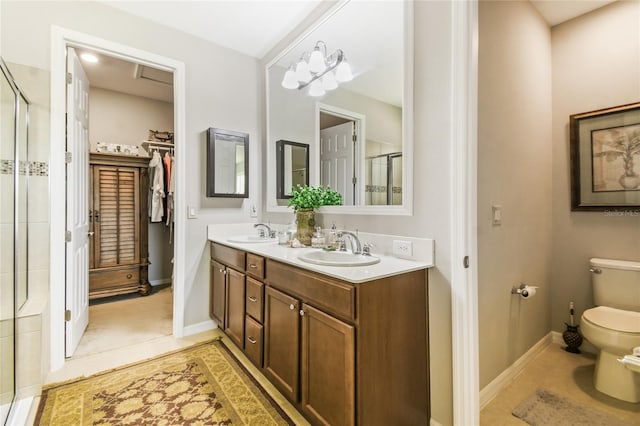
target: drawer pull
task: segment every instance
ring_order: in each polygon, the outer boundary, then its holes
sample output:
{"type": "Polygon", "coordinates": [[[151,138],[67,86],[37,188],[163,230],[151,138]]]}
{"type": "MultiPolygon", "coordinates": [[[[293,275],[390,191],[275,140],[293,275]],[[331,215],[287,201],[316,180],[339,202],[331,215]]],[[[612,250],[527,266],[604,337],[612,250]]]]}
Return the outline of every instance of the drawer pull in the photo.
{"type": "Polygon", "coordinates": [[[250,268],[255,268],[253,269],[257,268],[257,265],[256,264],[250,264],[250,266],[249,264],[250,268]]]}
{"type": "Polygon", "coordinates": [[[254,303],[257,302],[257,298],[253,296],[250,296],[248,297],[249,301],[254,302],[254,303]]]}
{"type": "Polygon", "coordinates": [[[257,340],[251,336],[248,336],[247,339],[250,343],[255,344],[257,343],[257,340]]]}
{"type": "Polygon", "coordinates": [[[133,278],[132,277],[132,274],[127,274],[126,278],[129,279],[133,278]]]}

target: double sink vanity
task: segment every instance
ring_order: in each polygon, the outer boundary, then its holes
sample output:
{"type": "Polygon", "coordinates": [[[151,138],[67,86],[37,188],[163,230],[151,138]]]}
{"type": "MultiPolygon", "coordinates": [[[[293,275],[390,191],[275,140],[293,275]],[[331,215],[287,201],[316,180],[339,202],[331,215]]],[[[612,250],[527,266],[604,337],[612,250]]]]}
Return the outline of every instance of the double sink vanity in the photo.
{"type": "Polygon", "coordinates": [[[428,424],[430,419],[428,357],[427,267],[432,266],[432,255],[420,261],[376,254],[366,256],[308,248],[289,248],[274,241],[266,242],[248,232],[239,234],[236,227],[211,225],[208,231],[210,250],[210,316],[227,335],[280,391],[313,425],[356,425],[428,424]]]}

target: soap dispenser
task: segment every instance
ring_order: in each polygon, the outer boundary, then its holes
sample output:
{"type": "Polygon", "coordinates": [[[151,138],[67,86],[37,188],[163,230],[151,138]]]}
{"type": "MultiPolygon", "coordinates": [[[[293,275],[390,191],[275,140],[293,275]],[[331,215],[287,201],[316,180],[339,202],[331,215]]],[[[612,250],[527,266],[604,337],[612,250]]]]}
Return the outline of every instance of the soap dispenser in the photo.
{"type": "Polygon", "coordinates": [[[316,226],[316,231],[313,235],[311,241],[311,247],[314,248],[322,248],[325,244],[325,238],[322,232],[322,228],[318,226],[317,228],[316,226]]]}
{"type": "Polygon", "coordinates": [[[335,223],[333,223],[331,229],[327,238],[326,239],[326,245],[332,247],[337,248],[338,243],[338,239],[336,227],[335,223]]]}

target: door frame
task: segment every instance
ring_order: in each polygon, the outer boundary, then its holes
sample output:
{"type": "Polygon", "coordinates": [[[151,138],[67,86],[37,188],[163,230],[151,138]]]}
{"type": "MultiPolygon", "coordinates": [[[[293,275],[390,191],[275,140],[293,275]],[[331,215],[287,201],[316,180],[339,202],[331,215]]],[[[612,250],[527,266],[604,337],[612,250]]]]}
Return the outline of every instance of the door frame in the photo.
{"type": "Polygon", "coordinates": [[[65,362],[64,336],[65,324],[64,318],[66,281],[65,236],[66,225],[65,220],[66,198],[65,156],[66,52],[67,46],[86,48],[125,60],[151,66],[173,73],[174,93],[174,135],[177,166],[177,184],[175,196],[175,230],[173,296],[173,336],[182,337],[184,333],[184,303],[185,261],[184,256],[186,244],[185,236],[186,188],[185,176],[186,162],[183,150],[185,135],[185,108],[186,104],[185,85],[185,66],[183,62],[97,37],[52,25],[51,34],[51,74],[50,81],[51,111],[50,122],[51,136],[49,165],[50,181],[50,336],[50,370],[54,371],[63,367],[65,362]]]}
{"type": "MultiPolygon", "coordinates": [[[[356,187],[357,191],[354,191],[356,202],[355,206],[362,205],[364,201],[365,187],[365,161],[364,154],[366,150],[366,115],[324,103],[316,102],[315,107],[315,141],[314,154],[317,160],[311,160],[311,164],[320,164],[320,114],[323,113],[348,119],[354,122],[356,128],[355,130],[359,143],[355,146],[354,157],[358,162],[355,172],[358,183],[356,187]]],[[[315,167],[310,169],[315,172],[310,177],[310,182],[320,182],[320,167],[315,167]]]]}

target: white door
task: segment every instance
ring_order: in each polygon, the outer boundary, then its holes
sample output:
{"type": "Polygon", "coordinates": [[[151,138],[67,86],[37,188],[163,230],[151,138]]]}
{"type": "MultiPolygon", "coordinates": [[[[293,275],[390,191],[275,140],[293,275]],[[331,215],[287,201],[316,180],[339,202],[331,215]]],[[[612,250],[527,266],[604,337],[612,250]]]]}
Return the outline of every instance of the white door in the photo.
{"type": "Polygon", "coordinates": [[[74,49],[69,48],[67,58],[67,99],[66,103],[67,121],[67,132],[66,149],[68,153],[66,172],[66,214],[67,234],[66,255],[66,294],[65,357],[72,356],[88,324],[89,256],[89,231],[88,210],[89,184],[88,108],[89,82],[74,49]]]}
{"type": "Polygon", "coordinates": [[[343,205],[354,205],[355,170],[354,165],[354,143],[352,138],[354,133],[354,122],[348,122],[336,126],[320,130],[320,160],[321,166],[320,181],[321,185],[327,186],[343,194],[343,205]]]}

